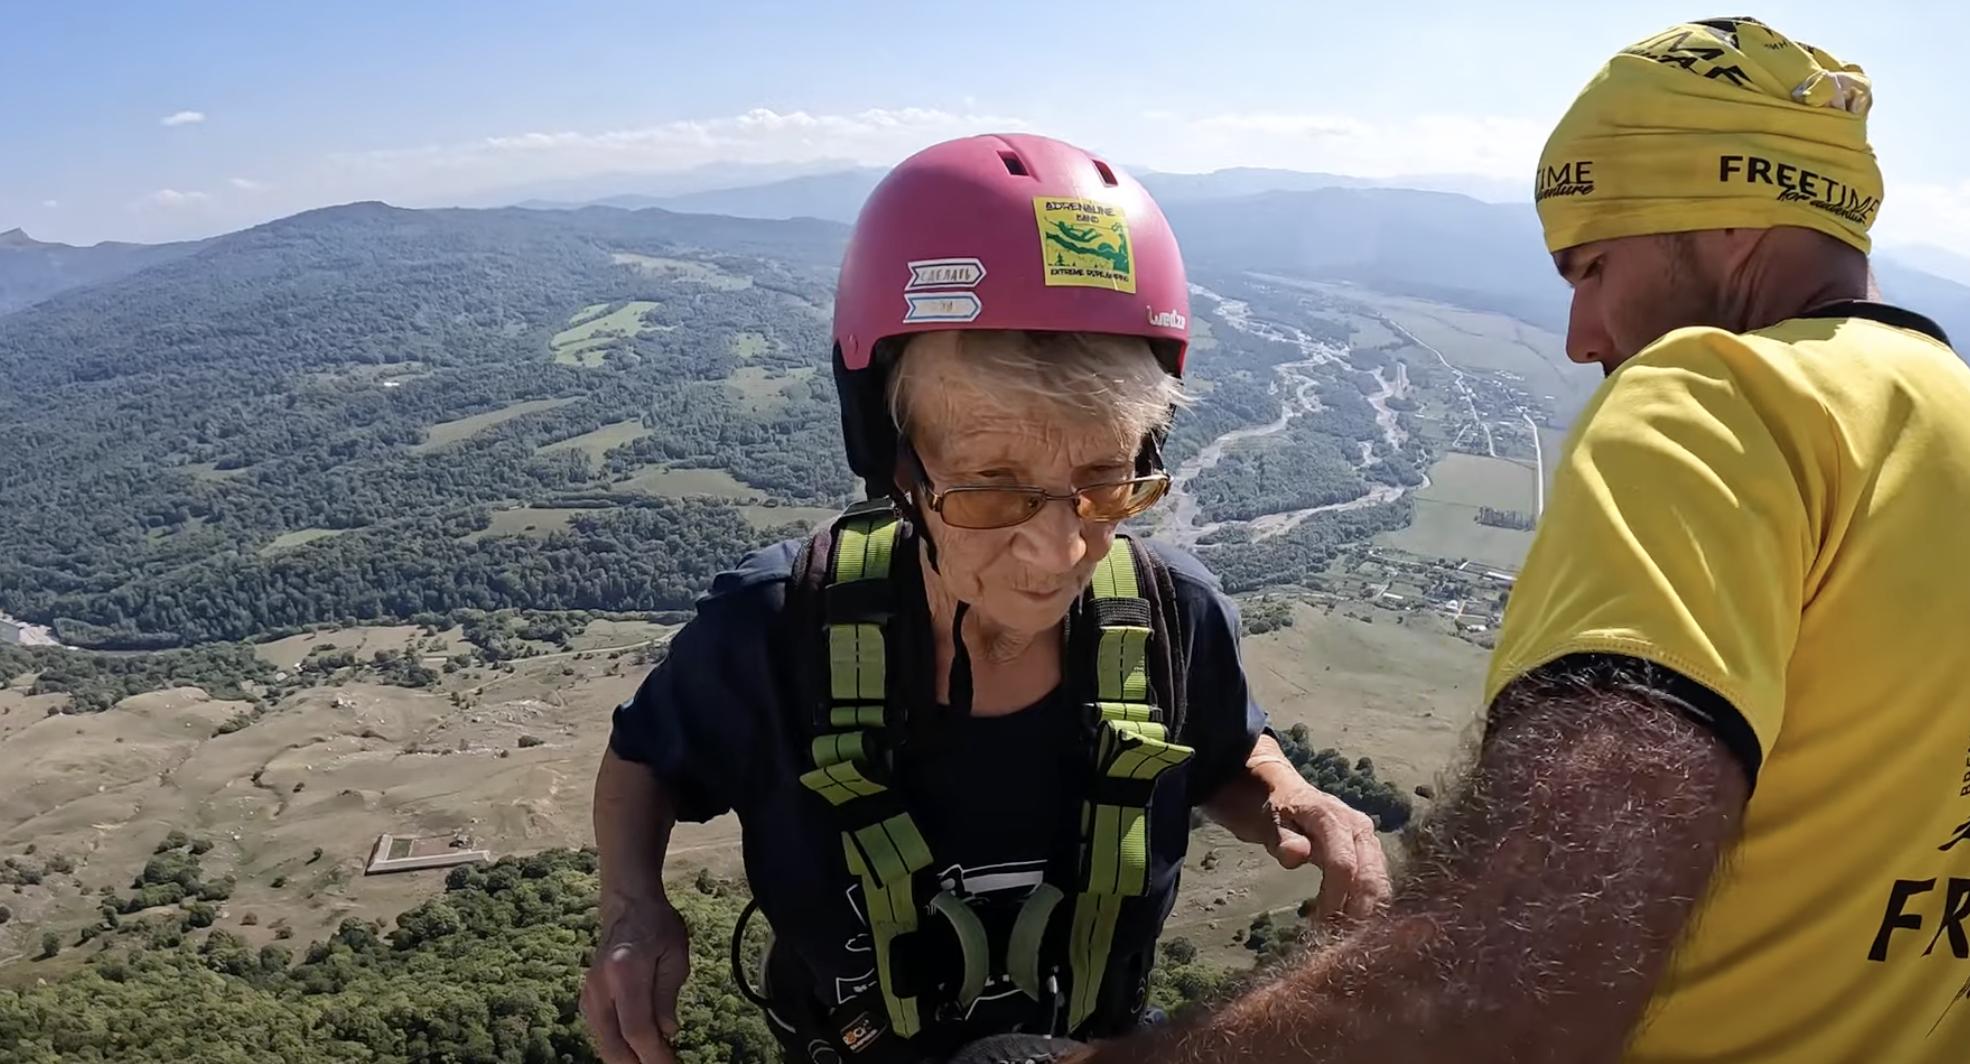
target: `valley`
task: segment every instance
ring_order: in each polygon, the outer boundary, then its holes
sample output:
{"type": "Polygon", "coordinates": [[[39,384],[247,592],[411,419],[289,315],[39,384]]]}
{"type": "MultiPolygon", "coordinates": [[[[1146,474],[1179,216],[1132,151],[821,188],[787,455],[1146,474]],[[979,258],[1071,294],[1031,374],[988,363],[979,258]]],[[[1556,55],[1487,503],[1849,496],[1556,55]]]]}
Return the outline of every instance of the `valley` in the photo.
{"type": "MultiPolygon", "coordinates": [[[[441,854],[485,849],[494,859],[590,844],[588,792],[614,707],[631,695],[712,575],[753,547],[801,533],[856,496],[840,452],[822,315],[840,228],[643,213],[411,212],[361,205],[277,222],[206,250],[196,273],[173,263],[0,317],[0,366],[23,383],[0,416],[47,459],[0,470],[12,507],[0,525],[0,597],[12,633],[81,650],[0,646],[0,778],[20,781],[0,803],[0,852],[19,881],[0,888],[0,985],[47,979],[86,968],[87,949],[35,959],[43,935],[129,942],[98,927],[173,830],[198,844],[210,901],[120,913],[123,926],[156,935],[196,904],[213,906],[211,927],[252,948],[327,938],[352,920],[388,922],[440,889],[445,870],[364,874],[380,835],[441,854]],[[374,270],[336,274],[340,302],[312,317],[259,316],[259,331],[199,336],[196,323],[259,313],[208,273],[309,270],[324,246],[373,254],[374,270]],[[393,261],[505,262],[519,248],[528,266],[478,291],[393,261]],[[163,651],[204,655],[180,671],[116,672],[163,651]]],[[[1537,509],[1538,444],[1556,439],[1579,396],[1548,378],[1551,336],[1509,318],[1307,276],[1215,271],[1195,289],[1189,384],[1201,401],[1179,420],[1166,451],[1177,489],[1143,527],[1199,554],[1245,611],[1247,675],[1276,724],[1359,761],[1419,816],[1472,737],[1485,650],[1528,532],[1479,524],[1478,512],[1537,509]]],[[[1253,916],[1296,907],[1318,884],[1208,825],[1198,828],[1172,928],[1214,963],[1241,965],[1253,916]]],[[[741,874],[736,822],[680,826],[672,848],[674,874],[741,874]]]]}

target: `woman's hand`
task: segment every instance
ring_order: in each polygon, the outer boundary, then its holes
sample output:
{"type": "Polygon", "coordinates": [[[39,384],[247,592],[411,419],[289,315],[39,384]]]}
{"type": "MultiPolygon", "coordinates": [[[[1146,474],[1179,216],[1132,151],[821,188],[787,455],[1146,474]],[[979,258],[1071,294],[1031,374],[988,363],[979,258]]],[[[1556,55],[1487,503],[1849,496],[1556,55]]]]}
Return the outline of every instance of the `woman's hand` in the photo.
{"type": "Polygon", "coordinates": [[[1311,863],[1321,869],[1322,880],[1312,919],[1317,922],[1339,914],[1358,919],[1368,917],[1388,901],[1391,890],[1385,855],[1371,818],[1295,776],[1274,786],[1264,804],[1274,826],[1273,837],[1263,844],[1283,868],[1294,869],[1311,863]]]}
{"type": "Polygon", "coordinates": [[[676,1016],[678,995],[689,973],[689,934],[679,914],[661,894],[630,896],[605,893],[601,906],[601,936],[595,958],[587,974],[581,998],[581,1010],[596,1040],[600,1056],[608,1064],[673,1064],[676,1058],[670,1044],[679,1030],[676,1016]]]}

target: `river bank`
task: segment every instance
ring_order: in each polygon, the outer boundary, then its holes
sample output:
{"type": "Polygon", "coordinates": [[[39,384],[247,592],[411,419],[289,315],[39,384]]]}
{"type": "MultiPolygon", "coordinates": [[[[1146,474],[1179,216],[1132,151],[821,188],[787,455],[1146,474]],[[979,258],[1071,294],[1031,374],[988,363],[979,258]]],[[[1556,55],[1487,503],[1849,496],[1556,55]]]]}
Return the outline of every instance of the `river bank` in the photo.
{"type": "MultiPolygon", "coordinates": [[[[1304,358],[1272,367],[1277,376],[1267,391],[1282,400],[1279,416],[1264,425],[1240,427],[1218,436],[1173,472],[1167,515],[1157,530],[1159,535],[1185,547],[1194,547],[1202,538],[1231,525],[1245,525],[1255,539],[1265,539],[1292,530],[1316,514],[1357,509],[1394,502],[1409,492],[1429,486],[1427,476],[1415,486],[1372,484],[1364,495],[1343,502],[1262,515],[1247,521],[1208,521],[1191,487],[1196,478],[1221,462],[1227,449],[1239,443],[1283,432],[1294,419],[1323,411],[1317,392],[1321,382],[1309,372],[1326,363],[1347,364],[1348,349],[1313,339],[1297,327],[1284,329],[1252,317],[1248,303],[1225,298],[1202,287],[1193,287],[1193,293],[1214,302],[1217,317],[1226,325],[1248,334],[1295,345],[1304,358]]],[[[1394,455],[1408,439],[1389,400],[1407,396],[1410,386],[1406,366],[1398,362],[1393,380],[1379,367],[1373,374],[1380,388],[1366,398],[1375,411],[1385,447],[1394,455]]],[[[1366,467],[1376,461],[1375,444],[1362,440],[1361,466],[1366,467]]]]}

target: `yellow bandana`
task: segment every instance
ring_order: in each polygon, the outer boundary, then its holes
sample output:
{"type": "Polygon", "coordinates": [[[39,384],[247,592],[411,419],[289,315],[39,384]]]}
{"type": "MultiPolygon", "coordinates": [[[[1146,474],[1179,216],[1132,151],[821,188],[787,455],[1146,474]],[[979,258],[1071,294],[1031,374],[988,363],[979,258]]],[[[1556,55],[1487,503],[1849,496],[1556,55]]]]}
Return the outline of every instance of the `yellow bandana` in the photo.
{"type": "Polygon", "coordinates": [[[1721,19],[1678,25],[1619,53],[1590,81],[1551,135],[1542,154],[1534,195],[1550,251],[1615,237],[1719,228],[1797,226],[1816,229],[1868,251],[1868,233],[1884,194],[1882,178],[1865,132],[1872,87],[1863,71],[1815,48],[1789,40],[1754,19],[1721,19]]]}

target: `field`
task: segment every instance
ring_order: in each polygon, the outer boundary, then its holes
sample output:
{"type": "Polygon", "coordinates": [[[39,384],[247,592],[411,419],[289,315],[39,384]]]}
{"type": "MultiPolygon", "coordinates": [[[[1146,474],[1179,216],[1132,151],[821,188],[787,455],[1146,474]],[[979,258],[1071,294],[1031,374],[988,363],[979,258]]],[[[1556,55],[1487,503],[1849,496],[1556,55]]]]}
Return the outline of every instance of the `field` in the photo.
{"type": "Polygon", "coordinates": [[[538,448],[536,453],[549,454],[570,451],[580,451],[588,455],[592,462],[599,462],[609,450],[651,435],[651,430],[635,419],[612,424],[584,434],[538,448]]]}
{"type": "MultiPolygon", "coordinates": [[[[432,835],[463,831],[497,854],[590,842],[588,791],[608,733],[611,708],[630,695],[648,668],[611,654],[670,634],[669,627],[633,621],[597,621],[575,638],[570,651],[520,661],[513,673],[475,668],[447,676],[444,687],[417,690],[361,683],[307,690],[239,732],[213,734],[245,705],[215,701],[190,688],[138,696],[103,714],[48,717],[45,708],[63,699],[0,689],[0,834],[0,854],[15,856],[32,842],[39,856],[69,855],[79,868],[6,898],[16,918],[0,929],[0,963],[17,958],[45,926],[76,926],[95,908],[98,885],[123,889],[164,834],[174,827],[216,843],[204,862],[212,876],[232,872],[240,881],[218,924],[257,945],[272,940],[272,924],[285,918],[302,944],[331,930],[345,916],[387,918],[442,888],[444,871],[364,878],[361,869],[377,834],[432,835]],[[241,926],[246,912],[258,915],[257,926],[241,926]],[[520,748],[523,734],[542,743],[520,748]]],[[[412,626],[391,626],[307,634],[259,646],[267,660],[290,668],[314,646],[325,644],[366,657],[377,650],[401,648],[421,632],[412,626]]],[[[736,821],[680,826],[674,850],[679,868],[737,869],[736,821]]],[[[457,629],[439,635],[451,647],[465,646],[457,629]]]]}
{"type": "MultiPolygon", "coordinates": [[[[461,830],[496,855],[590,842],[589,792],[614,706],[631,695],[647,669],[609,650],[666,637],[671,629],[641,622],[597,621],[566,652],[518,661],[514,673],[472,667],[425,691],[358,683],[307,690],[241,731],[215,737],[216,727],[243,707],[187,689],[141,696],[103,714],[46,718],[40,699],[0,690],[0,822],[0,852],[13,856],[33,841],[40,855],[68,854],[79,869],[8,899],[17,919],[0,930],[0,961],[31,950],[30,928],[76,925],[94,911],[96,899],[77,888],[124,887],[161,836],[174,827],[215,841],[205,867],[240,880],[217,925],[258,947],[284,919],[302,943],[326,933],[346,917],[386,919],[440,889],[442,870],[365,878],[360,871],[377,834],[442,835],[461,830]],[[521,749],[521,735],[542,741],[521,749]]],[[[1306,721],[1320,741],[1376,760],[1380,772],[1405,787],[1431,780],[1455,758],[1473,717],[1483,654],[1470,644],[1380,615],[1375,625],[1301,606],[1294,627],[1246,640],[1246,663],[1257,696],[1280,727],[1306,721]]],[[[1317,873],[1279,871],[1265,854],[1210,826],[1198,833],[1171,929],[1228,960],[1244,956],[1229,940],[1259,910],[1290,906],[1317,891],[1317,873]],[[1210,850],[1219,852],[1214,869],[1200,867],[1210,850]]],[[[670,850],[674,872],[739,870],[738,823],[729,816],[705,825],[680,825],[670,850]]],[[[289,666],[323,642],[362,655],[406,645],[420,630],[395,626],[309,634],[259,647],[269,660],[289,666]]],[[[44,977],[70,961],[65,958],[16,971],[44,977]]]]}
{"type": "Polygon", "coordinates": [[[1415,520],[1409,527],[1378,537],[1378,541],[1415,554],[1456,559],[1467,559],[1492,565],[1517,567],[1531,543],[1533,533],[1479,524],[1475,519],[1480,506],[1531,512],[1535,504],[1533,472],[1524,465],[1508,460],[1454,453],[1435,464],[1430,471],[1431,484],[1416,495],[1415,520]]]}
{"type": "Polygon", "coordinates": [[[759,491],[739,481],[723,470],[687,468],[673,469],[660,466],[649,466],[630,477],[615,482],[614,490],[670,497],[707,496],[739,500],[753,499],[761,495],[759,491]]]}
{"type": "MultiPolygon", "coordinates": [[[[1373,624],[1303,605],[1296,608],[1292,627],[1244,639],[1244,662],[1255,696],[1279,729],[1306,722],[1317,746],[1333,745],[1349,757],[1371,756],[1380,775],[1408,791],[1418,784],[1432,784],[1457,763],[1474,736],[1485,661],[1483,650],[1413,619],[1399,626],[1390,612],[1359,610],[1376,618],[1373,624]]],[[[1238,842],[1222,829],[1211,825],[1196,834],[1168,935],[1183,935],[1224,962],[1237,963],[1251,955],[1229,940],[1257,912],[1292,907],[1318,892],[1318,873],[1280,870],[1262,849],[1238,842]],[[1216,867],[1206,872],[1201,864],[1211,850],[1217,851],[1216,867]]],[[[1416,813],[1423,814],[1430,803],[1417,797],[1416,813]]]]}
{"type": "Polygon", "coordinates": [[[612,254],[613,261],[620,265],[630,266],[645,276],[662,277],[693,283],[720,290],[737,290],[749,287],[753,284],[749,277],[730,273],[708,263],[627,253],[612,254]]]}
{"type": "Polygon", "coordinates": [[[1565,356],[1562,337],[1500,314],[1467,310],[1416,299],[1384,295],[1352,287],[1330,290],[1372,307],[1418,340],[1441,352],[1452,364],[1476,370],[1498,371],[1518,375],[1532,395],[1552,402],[1563,420],[1570,420],[1601,381],[1600,373],[1571,363],[1565,356]]]}
{"type": "Polygon", "coordinates": [[[745,331],[734,335],[732,342],[733,353],[741,359],[750,360],[773,349],[773,344],[769,338],[757,332],[745,331]]]}
{"type": "Polygon", "coordinates": [[[787,391],[812,379],[814,371],[810,366],[784,371],[771,371],[761,367],[745,366],[740,368],[729,377],[727,383],[737,394],[747,410],[756,413],[771,413],[783,406],[787,391]]]}
{"type": "MultiPolygon", "coordinates": [[[[261,659],[279,667],[292,668],[304,659],[310,651],[320,647],[333,651],[348,651],[362,658],[372,657],[377,651],[400,651],[421,634],[418,627],[406,625],[364,626],[302,634],[257,644],[254,651],[261,659]]],[[[457,646],[463,642],[462,633],[456,628],[440,635],[449,645],[457,646]]]]}
{"type": "Polygon", "coordinates": [[[468,438],[478,433],[527,414],[563,406],[577,401],[578,396],[511,403],[498,409],[430,426],[424,443],[410,447],[410,452],[416,454],[429,453],[468,438]]]}
{"type": "Polygon", "coordinates": [[[263,548],[260,553],[264,554],[301,545],[341,534],[347,530],[341,529],[307,528],[286,532],[276,537],[263,548]]]}
{"type": "Polygon", "coordinates": [[[792,523],[804,523],[810,526],[831,520],[840,512],[835,509],[815,507],[789,506],[768,507],[763,505],[752,504],[739,506],[739,510],[749,523],[759,528],[770,528],[792,523]]]}
{"type": "Polygon", "coordinates": [[[619,340],[636,336],[650,329],[643,321],[644,315],[659,305],[653,301],[630,301],[614,311],[604,314],[597,313],[597,305],[591,305],[570,318],[570,326],[551,338],[550,347],[557,363],[594,367],[603,365],[606,350],[619,340]]]}
{"type": "Polygon", "coordinates": [[[474,542],[490,536],[519,534],[540,537],[565,529],[573,518],[596,511],[590,509],[576,508],[517,507],[492,511],[489,527],[462,536],[465,542],[474,542]]]}

